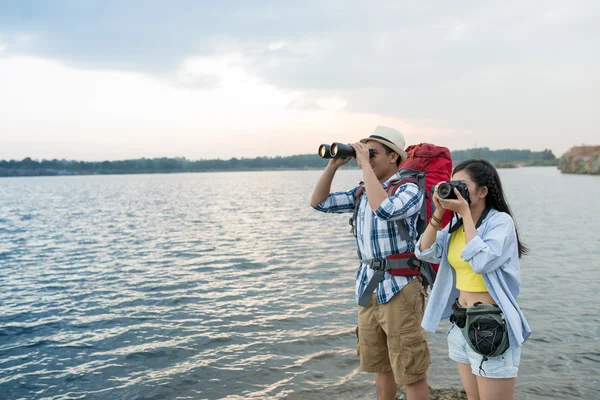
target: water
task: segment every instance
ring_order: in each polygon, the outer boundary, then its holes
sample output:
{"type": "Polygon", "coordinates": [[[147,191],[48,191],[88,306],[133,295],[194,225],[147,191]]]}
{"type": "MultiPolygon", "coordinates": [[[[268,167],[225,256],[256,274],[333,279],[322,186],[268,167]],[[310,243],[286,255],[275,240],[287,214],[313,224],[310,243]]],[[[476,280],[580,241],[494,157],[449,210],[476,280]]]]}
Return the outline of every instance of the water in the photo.
{"type": "MultiPolygon", "coordinates": [[[[310,193],[321,171],[289,171],[163,175],[12,178],[0,180],[0,399],[365,399],[374,397],[373,376],[359,371],[355,347],[356,306],[354,302],[355,250],[346,215],[323,215],[308,207],[310,193]]],[[[600,197],[600,177],[563,175],[554,168],[520,168],[500,171],[524,241],[531,247],[531,254],[522,260],[522,290],[519,301],[534,332],[524,347],[516,389],[518,399],[600,399],[600,303],[599,299],[600,211],[595,205],[600,197]]],[[[437,334],[429,334],[432,356],[430,384],[435,387],[461,387],[455,365],[448,358],[443,332],[445,321],[437,334]]],[[[359,170],[340,170],[332,188],[345,189],[360,180],[359,170]]]]}

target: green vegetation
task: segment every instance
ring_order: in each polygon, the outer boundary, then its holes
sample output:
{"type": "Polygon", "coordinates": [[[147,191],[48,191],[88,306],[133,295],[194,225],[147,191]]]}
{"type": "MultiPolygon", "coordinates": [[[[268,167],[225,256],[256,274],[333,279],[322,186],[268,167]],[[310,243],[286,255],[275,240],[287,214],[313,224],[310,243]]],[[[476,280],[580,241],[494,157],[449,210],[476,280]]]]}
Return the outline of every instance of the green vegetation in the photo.
{"type": "Polygon", "coordinates": [[[43,160],[39,161],[26,158],[20,161],[12,160],[8,161],[0,160],[0,177],[13,176],[44,176],[67,175],[112,174],[178,173],[189,172],[234,171],[263,170],[324,168],[327,162],[316,155],[297,155],[286,157],[259,157],[250,159],[244,158],[239,159],[221,160],[217,159],[192,161],[185,158],[159,158],[149,159],[145,158],[129,160],[93,162],[62,160],[43,160]]]}
{"type": "Polygon", "coordinates": [[[535,152],[528,150],[520,150],[508,149],[494,150],[484,147],[465,150],[451,151],[452,158],[455,163],[473,158],[482,158],[488,160],[493,163],[498,167],[537,166],[557,166],[557,160],[552,151],[547,149],[540,152],[535,152]]]}
{"type": "MultiPolygon", "coordinates": [[[[282,157],[233,158],[229,160],[200,160],[194,161],[183,158],[159,158],[149,159],[145,158],[129,160],[93,162],[62,160],[34,160],[27,158],[20,160],[0,161],[0,176],[45,176],[68,175],[111,174],[177,173],[189,172],[234,171],[263,170],[298,169],[320,169],[325,167],[327,160],[322,159],[315,154],[306,154],[282,157]]],[[[557,160],[550,150],[545,150],[541,152],[533,152],[529,150],[498,150],[494,151],[487,148],[478,148],[474,149],[453,151],[452,156],[455,163],[471,158],[484,158],[494,163],[499,167],[514,167],[526,165],[556,165],[557,160]]]]}

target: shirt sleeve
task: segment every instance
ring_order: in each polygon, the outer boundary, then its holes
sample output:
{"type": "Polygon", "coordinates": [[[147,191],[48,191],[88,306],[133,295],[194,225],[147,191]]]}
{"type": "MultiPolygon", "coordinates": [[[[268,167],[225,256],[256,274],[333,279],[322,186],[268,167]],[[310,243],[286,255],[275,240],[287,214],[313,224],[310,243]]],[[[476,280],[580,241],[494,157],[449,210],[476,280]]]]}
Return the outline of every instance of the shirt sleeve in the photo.
{"type": "Polygon", "coordinates": [[[415,247],[416,247],[414,252],[416,257],[422,260],[427,262],[439,264],[441,261],[443,253],[443,249],[447,239],[449,226],[447,226],[442,230],[437,232],[435,241],[429,248],[422,251],[420,249],[420,242],[422,237],[420,238],[415,247]]]}
{"type": "Polygon", "coordinates": [[[490,221],[490,227],[484,232],[483,236],[477,235],[468,243],[461,254],[461,257],[470,264],[474,272],[481,274],[488,273],[498,268],[506,263],[515,253],[513,246],[517,246],[516,237],[516,233],[513,220],[508,214],[500,213],[490,221]]]}
{"type": "Polygon", "coordinates": [[[377,218],[387,221],[390,221],[407,218],[419,212],[423,203],[423,194],[419,186],[413,183],[406,183],[401,185],[395,194],[386,198],[381,204],[378,209],[374,211],[377,218]]]}
{"type": "Polygon", "coordinates": [[[358,186],[348,191],[342,192],[336,192],[330,193],[327,199],[313,208],[317,210],[326,213],[339,213],[354,212],[354,196],[359,186],[358,186]]]}

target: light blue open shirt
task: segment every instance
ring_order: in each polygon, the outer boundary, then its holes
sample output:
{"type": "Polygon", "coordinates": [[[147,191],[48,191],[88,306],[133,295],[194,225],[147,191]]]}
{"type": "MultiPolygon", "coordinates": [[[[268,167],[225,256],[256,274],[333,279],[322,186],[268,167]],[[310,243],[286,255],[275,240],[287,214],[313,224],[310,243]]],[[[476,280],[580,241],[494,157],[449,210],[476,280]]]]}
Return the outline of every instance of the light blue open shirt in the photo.
{"type": "MultiPolygon", "coordinates": [[[[511,347],[519,346],[532,334],[529,326],[516,300],[520,289],[520,270],[516,232],[512,218],[506,213],[491,209],[485,219],[477,230],[477,235],[466,246],[461,254],[462,258],[471,265],[474,272],[482,274],[486,286],[491,296],[503,312],[506,320],[511,347]]],[[[450,224],[442,230],[437,232],[436,240],[429,249],[420,252],[420,239],[416,246],[415,254],[419,259],[429,262],[440,264],[436,280],[431,293],[421,326],[427,331],[434,333],[442,318],[448,318],[451,314],[451,305],[459,295],[459,291],[456,287],[456,278],[454,269],[450,266],[447,257],[448,246],[451,236],[448,232],[450,224]]]]}

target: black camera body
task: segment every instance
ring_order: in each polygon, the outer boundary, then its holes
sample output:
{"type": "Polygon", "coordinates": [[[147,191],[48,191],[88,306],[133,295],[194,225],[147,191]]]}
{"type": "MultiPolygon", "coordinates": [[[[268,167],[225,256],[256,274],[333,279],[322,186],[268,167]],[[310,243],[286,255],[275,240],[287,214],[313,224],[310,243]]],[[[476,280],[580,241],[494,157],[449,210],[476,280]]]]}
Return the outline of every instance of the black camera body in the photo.
{"type": "Polygon", "coordinates": [[[470,197],[469,192],[467,186],[464,182],[458,181],[451,181],[447,182],[444,182],[438,185],[438,196],[442,199],[458,199],[454,192],[454,188],[456,188],[464,199],[470,204],[470,197]]]}

